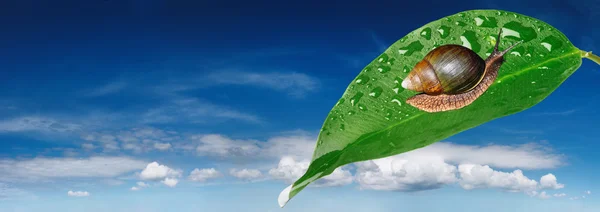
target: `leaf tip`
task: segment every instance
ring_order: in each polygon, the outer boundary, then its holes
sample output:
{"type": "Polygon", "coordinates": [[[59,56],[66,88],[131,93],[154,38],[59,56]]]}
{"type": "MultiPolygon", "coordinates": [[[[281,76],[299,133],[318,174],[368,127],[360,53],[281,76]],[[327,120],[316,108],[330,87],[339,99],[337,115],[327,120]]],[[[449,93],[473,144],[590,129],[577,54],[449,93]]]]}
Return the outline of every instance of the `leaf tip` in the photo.
{"type": "Polygon", "coordinates": [[[294,184],[290,185],[281,192],[278,198],[278,202],[280,207],[283,208],[289,200],[290,193],[293,185],[294,184]]]}

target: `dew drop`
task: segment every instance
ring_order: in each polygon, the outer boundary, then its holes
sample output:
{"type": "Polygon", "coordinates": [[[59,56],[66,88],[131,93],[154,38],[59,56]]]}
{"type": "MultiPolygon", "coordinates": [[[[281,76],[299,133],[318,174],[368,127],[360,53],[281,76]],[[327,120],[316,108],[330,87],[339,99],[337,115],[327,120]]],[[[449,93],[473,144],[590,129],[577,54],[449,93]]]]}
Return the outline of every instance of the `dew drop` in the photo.
{"type": "Polygon", "coordinates": [[[459,21],[457,21],[453,24],[460,26],[466,26],[466,23],[459,21]]]}
{"type": "Polygon", "coordinates": [[[386,111],[386,115],[385,118],[386,120],[390,120],[392,117],[393,111],[389,109],[386,111]]]}
{"type": "Polygon", "coordinates": [[[381,87],[377,87],[373,89],[369,94],[369,96],[376,98],[377,98],[382,94],[383,90],[383,88],[381,87]]]}
{"type": "Polygon", "coordinates": [[[549,68],[545,66],[541,66],[541,67],[536,68],[538,69],[549,69],[549,68]]]}
{"type": "Polygon", "coordinates": [[[563,43],[560,39],[554,36],[549,36],[545,38],[542,41],[541,45],[543,45],[549,51],[551,51],[553,49],[558,49],[562,47],[563,43]]]}
{"type": "Polygon", "coordinates": [[[517,37],[515,38],[520,38],[520,33],[511,29],[503,28],[502,33],[502,35],[501,35],[503,38],[508,36],[517,37]]]}
{"type": "Polygon", "coordinates": [[[378,72],[382,73],[386,73],[386,72],[390,71],[391,68],[388,66],[381,66],[377,68],[378,72]]]}
{"type": "Polygon", "coordinates": [[[367,111],[367,107],[366,106],[362,104],[358,104],[358,108],[362,111],[367,111]]]}
{"type": "Polygon", "coordinates": [[[462,45],[468,48],[471,48],[470,42],[467,40],[465,36],[460,36],[461,42],[462,40],[462,45]]]}
{"type": "Polygon", "coordinates": [[[548,51],[551,51],[552,47],[552,45],[548,43],[544,42],[542,42],[541,45],[545,47],[548,51]]]}
{"type": "Polygon", "coordinates": [[[340,124],[340,130],[343,131],[345,130],[345,125],[344,124],[340,124]]]}
{"type": "Polygon", "coordinates": [[[516,51],[513,51],[509,54],[517,56],[521,56],[521,54],[520,53],[516,51]]]}
{"type": "Polygon", "coordinates": [[[440,37],[442,38],[446,38],[449,35],[451,28],[447,26],[441,25],[443,26],[441,26],[436,30],[440,33],[440,37]]]}
{"type": "Polygon", "coordinates": [[[401,82],[404,80],[398,77],[397,76],[394,80],[395,86],[393,87],[393,91],[397,94],[404,91],[405,89],[401,86],[401,82]]]}
{"type": "Polygon", "coordinates": [[[344,103],[346,101],[344,100],[346,99],[342,98],[338,101],[337,105],[340,105],[344,103]]]}
{"type": "Polygon", "coordinates": [[[536,38],[537,38],[537,34],[536,30],[530,27],[526,27],[521,24],[521,23],[514,21],[508,23],[503,26],[503,37],[513,37],[520,38],[524,40],[524,42],[527,42],[536,38]]]}
{"type": "Polygon", "coordinates": [[[360,100],[363,95],[363,93],[361,92],[357,92],[351,99],[350,101],[352,106],[355,106],[360,100]]]}
{"type": "Polygon", "coordinates": [[[475,20],[477,26],[481,26],[484,20],[479,17],[476,17],[475,20]]]}
{"type": "Polygon", "coordinates": [[[471,31],[466,31],[460,38],[463,43],[462,45],[473,50],[475,52],[479,52],[479,51],[481,48],[480,44],[477,41],[477,37],[475,32],[471,31]]]}
{"type": "Polygon", "coordinates": [[[418,41],[414,41],[407,46],[403,47],[398,50],[399,54],[403,55],[408,56],[412,55],[414,52],[420,51],[422,50],[424,46],[418,41]]]}
{"type": "Polygon", "coordinates": [[[387,54],[383,53],[377,60],[378,62],[383,63],[387,62],[389,58],[389,56],[387,54]]]}
{"type": "Polygon", "coordinates": [[[490,45],[494,46],[497,41],[496,42],[496,37],[494,36],[487,36],[486,40],[487,40],[490,45]]]}
{"type": "Polygon", "coordinates": [[[420,34],[423,37],[428,40],[430,40],[431,36],[431,28],[426,28],[422,30],[420,34]]]}
{"type": "Polygon", "coordinates": [[[365,84],[370,81],[371,78],[368,76],[364,74],[362,74],[354,81],[358,84],[365,84]]]}
{"type": "Polygon", "coordinates": [[[531,84],[535,84],[537,82],[533,81],[532,80],[531,84]]]}
{"type": "Polygon", "coordinates": [[[497,27],[497,20],[493,17],[480,16],[482,15],[478,16],[474,19],[477,26],[488,28],[493,28],[497,27]]]}
{"type": "Polygon", "coordinates": [[[395,102],[396,103],[400,106],[402,105],[401,101],[397,99],[393,99],[392,101],[391,99],[391,102],[395,102]]]}

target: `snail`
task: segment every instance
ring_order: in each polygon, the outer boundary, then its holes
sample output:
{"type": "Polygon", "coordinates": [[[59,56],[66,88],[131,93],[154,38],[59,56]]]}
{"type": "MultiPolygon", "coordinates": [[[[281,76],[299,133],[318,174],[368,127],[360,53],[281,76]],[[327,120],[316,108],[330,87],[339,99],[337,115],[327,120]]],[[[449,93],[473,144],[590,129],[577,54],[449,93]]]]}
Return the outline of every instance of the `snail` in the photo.
{"type": "Polygon", "coordinates": [[[498,71],[504,61],[503,55],[523,41],[519,41],[501,52],[498,49],[502,29],[500,29],[493,51],[488,58],[484,60],[469,48],[458,45],[451,44],[440,46],[431,51],[419,62],[415,66],[401,84],[406,89],[416,91],[421,93],[407,99],[407,103],[421,110],[432,113],[459,109],[468,106],[483,94],[495,80],[498,74],[498,71]]]}

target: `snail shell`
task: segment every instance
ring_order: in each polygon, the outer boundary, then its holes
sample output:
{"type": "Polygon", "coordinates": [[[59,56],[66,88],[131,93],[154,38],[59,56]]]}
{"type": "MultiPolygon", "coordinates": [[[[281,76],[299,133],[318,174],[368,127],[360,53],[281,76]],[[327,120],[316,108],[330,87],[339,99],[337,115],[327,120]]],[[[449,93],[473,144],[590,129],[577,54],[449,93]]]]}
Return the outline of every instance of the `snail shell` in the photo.
{"type": "Polygon", "coordinates": [[[447,94],[457,94],[467,92],[473,88],[483,79],[485,71],[485,61],[471,50],[465,47],[458,45],[445,45],[437,48],[428,53],[423,60],[417,63],[406,79],[403,81],[402,86],[408,89],[432,95],[447,94]]]}
{"type": "Polygon", "coordinates": [[[483,94],[495,80],[499,70],[504,60],[503,55],[523,41],[519,41],[503,51],[499,51],[498,48],[502,31],[501,29],[496,40],[496,44],[493,51],[485,61],[470,49],[462,46],[453,44],[441,46],[431,51],[419,62],[415,66],[408,76],[403,80],[402,85],[405,89],[416,91],[421,93],[407,99],[407,103],[426,112],[439,112],[459,109],[469,105],[483,94]]]}

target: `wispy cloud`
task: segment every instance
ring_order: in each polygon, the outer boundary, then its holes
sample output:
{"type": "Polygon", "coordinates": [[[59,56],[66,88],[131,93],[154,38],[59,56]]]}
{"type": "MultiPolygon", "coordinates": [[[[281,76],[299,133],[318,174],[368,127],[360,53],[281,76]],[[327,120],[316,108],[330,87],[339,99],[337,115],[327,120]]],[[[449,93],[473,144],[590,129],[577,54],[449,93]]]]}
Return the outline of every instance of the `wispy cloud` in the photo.
{"type": "Polygon", "coordinates": [[[118,80],[120,81],[115,81],[93,89],[85,93],[85,96],[91,97],[95,97],[102,96],[115,93],[121,91],[127,87],[127,82],[123,81],[124,80],[118,80]]]}
{"type": "Polygon", "coordinates": [[[142,170],[146,164],[145,162],[127,157],[92,157],[84,159],[74,158],[37,158],[21,160],[11,159],[4,159],[0,160],[0,173],[4,173],[0,177],[0,181],[11,182],[15,182],[28,181],[32,182],[39,181],[50,181],[61,178],[84,178],[88,177],[95,178],[107,178],[119,176],[137,170],[142,170]]]}
{"type": "Polygon", "coordinates": [[[166,101],[162,105],[152,108],[141,114],[140,119],[140,124],[172,123],[213,123],[222,120],[240,120],[255,123],[260,123],[262,119],[257,116],[232,109],[226,106],[213,104],[208,102],[204,102],[194,98],[175,98],[166,101]]]}
{"type": "Polygon", "coordinates": [[[25,198],[26,199],[35,199],[38,197],[33,194],[27,191],[13,186],[5,183],[0,182],[0,201],[6,201],[25,198]]]}
{"type": "MultiPolygon", "coordinates": [[[[169,83],[157,86],[159,90],[163,91],[179,92],[188,90],[208,88],[218,86],[222,87],[230,85],[243,86],[271,89],[272,90],[285,93],[293,97],[303,97],[308,93],[317,91],[321,85],[319,79],[303,73],[293,72],[269,72],[265,73],[242,71],[244,68],[237,68],[233,69],[227,69],[193,77],[188,77],[184,79],[171,79],[169,83]]],[[[255,92],[261,92],[259,89],[255,92]]]]}
{"type": "Polygon", "coordinates": [[[58,120],[53,118],[40,116],[22,116],[24,117],[11,118],[13,119],[0,120],[0,132],[26,132],[31,131],[52,132],[56,132],[61,133],[79,131],[81,126],[75,123],[70,123],[58,120]]]}

